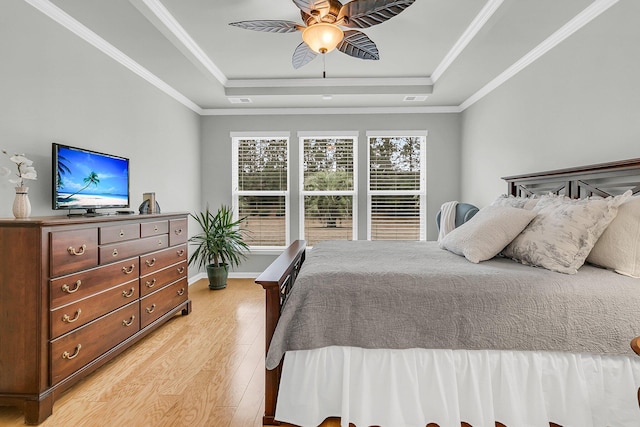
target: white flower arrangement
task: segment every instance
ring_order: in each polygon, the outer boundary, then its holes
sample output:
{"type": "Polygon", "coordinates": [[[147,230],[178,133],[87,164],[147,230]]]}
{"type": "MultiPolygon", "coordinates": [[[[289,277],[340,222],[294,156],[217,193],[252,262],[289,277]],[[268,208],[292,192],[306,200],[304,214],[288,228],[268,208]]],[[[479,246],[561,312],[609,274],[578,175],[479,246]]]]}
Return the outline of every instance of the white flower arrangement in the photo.
{"type": "MultiPolygon", "coordinates": [[[[15,154],[9,159],[16,164],[18,171],[16,175],[18,179],[9,179],[9,181],[19,187],[24,187],[24,179],[37,180],[37,173],[33,166],[33,161],[25,157],[24,154],[15,154]]],[[[11,170],[4,166],[0,168],[0,176],[8,176],[12,174],[11,170]]],[[[5,149],[1,151],[8,156],[10,156],[5,149]]]]}

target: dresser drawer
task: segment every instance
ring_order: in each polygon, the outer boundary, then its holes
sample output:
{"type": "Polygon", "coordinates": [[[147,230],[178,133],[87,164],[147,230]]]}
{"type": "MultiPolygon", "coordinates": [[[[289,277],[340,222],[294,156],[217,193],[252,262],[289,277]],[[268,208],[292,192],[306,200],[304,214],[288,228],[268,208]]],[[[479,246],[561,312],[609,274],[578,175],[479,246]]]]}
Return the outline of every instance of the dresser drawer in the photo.
{"type": "Polygon", "coordinates": [[[140,224],[136,223],[134,224],[119,225],[99,228],[99,244],[106,244],[136,239],[140,238],[140,224]]]}
{"type": "Polygon", "coordinates": [[[187,249],[186,245],[181,245],[152,253],[140,257],[140,275],[143,276],[173,264],[187,260],[187,249]]]}
{"type": "Polygon", "coordinates": [[[67,231],[59,231],[50,233],[50,264],[51,276],[54,277],[84,269],[90,268],[98,265],[98,232],[97,228],[86,229],[67,231]]]}
{"type": "Polygon", "coordinates": [[[67,334],[51,342],[51,384],[56,384],[77,370],[134,334],[140,329],[139,322],[139,303],[136,301],[67,334]]]}
{"type": "Polygon", "coordinates": [[[184,278],[160,290],[146,296],[140,300],[140,312],[141,328],[144,328],[171,310],[187,300],[188,296],[188,283],[186,278],[184,278]]]}
{"type": "Polygon", "coordinates": [[[140,231],[141,237],[148,237],[156,235],[167,234],[169,229],[168,221],[160,221],[141,223],[140,226],[140,231]]]}
{"type": "Polygon", "coordinates": [[[169,237],[170,235],[169,245],[172,246],[187,242],[188,235],[187,228],[187,219],[174,219],[169,221],[169,237]]]}
{"type": "Polygon", "coordinates": [[[176,281],[181,278],[186,277],[187,273],[187,265],[186,260],[182,262],[165,268],[161,270],[157,270],[150,274],[140,278],[140,295],[144,296],[157,290],[168,284],[176,281]]]}
{"type": "Polygon", "coordinates": [[[138,277],[139,271],[139,258],[135,257],[113,264],[50,280],[50,288],[51,308],[54,309],[59,307],[85,298],[93,294],[98,293],[119,284],[131,281],[133,279],[138,277]]]}
{"type": "Polygon", "coordinates": [[[167,247],[168,245],[168,235],[162,235],[160,236],[150,237],[133,241],[123,242],[99,247],[99,258],[100,264],[106,264],[117,261],[121,259],[139,255],[148,252],[167,247]]]}
{"type": "Polygon", "coordinates": [[[138,279],[136,279],[93,295],[92,296],[58,308],[51,311],[50,317],[51,331],[51,337],[56,338],[70,331],[90,322],[111,311],[127,304],[137,299],[139,295],[139,288],[138,279]]]}

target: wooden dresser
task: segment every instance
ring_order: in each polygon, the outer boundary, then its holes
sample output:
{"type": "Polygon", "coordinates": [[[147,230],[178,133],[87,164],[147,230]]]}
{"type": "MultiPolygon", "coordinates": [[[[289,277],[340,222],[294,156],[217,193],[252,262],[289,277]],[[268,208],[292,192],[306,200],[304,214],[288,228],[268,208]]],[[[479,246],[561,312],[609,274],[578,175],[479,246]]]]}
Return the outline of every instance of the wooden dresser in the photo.
{"type": "Polygon", "coordinates": [[[187,254],[187,213],[176,214],[114,215],[87,218],[62,216],[33,218],[24,220],[0,219],[0,405],[24,407],[26,424],[39,424],[52,413],[53,401],[66,389],[113,358],[178,313],[187,314],[192,310],[188,295],[187,254]]]}

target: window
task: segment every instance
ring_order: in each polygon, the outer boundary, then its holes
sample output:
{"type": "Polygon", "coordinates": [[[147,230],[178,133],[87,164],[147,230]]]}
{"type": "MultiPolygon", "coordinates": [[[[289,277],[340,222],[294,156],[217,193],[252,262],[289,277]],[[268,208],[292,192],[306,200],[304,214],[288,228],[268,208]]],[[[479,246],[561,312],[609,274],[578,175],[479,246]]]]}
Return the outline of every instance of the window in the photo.
{"type": "Polygon", "coordinates": [[[316,242],[323,240],[357,240],[356,208],[357,194],[357,177],[355,159],[356,159],[357,133],[333,135],[311,134],[300,132],[300,187],[301,191],[300,204],[300,225],[301,233],[309,246],[313,246],[316,242]]]}
{"type": "Polygon", "coordinates": [[[367,133],[368,141],[368,224],[367,231],[369,240],[426,240],[426,131],[418,132],[399,132],[391,134],[367,133]]]}
{"type": "Polygon", "coordinates": [[[288,150],[289,134],[278,133],[276,134],[262,133],[258,135],[232,133],[233,151],[232,169],[233,203],[235,213],[240,217],[247,217],[242,226],[248,230],[246,242],[253,248],[281,248],[289,245],[289,201],[288,150]]]}

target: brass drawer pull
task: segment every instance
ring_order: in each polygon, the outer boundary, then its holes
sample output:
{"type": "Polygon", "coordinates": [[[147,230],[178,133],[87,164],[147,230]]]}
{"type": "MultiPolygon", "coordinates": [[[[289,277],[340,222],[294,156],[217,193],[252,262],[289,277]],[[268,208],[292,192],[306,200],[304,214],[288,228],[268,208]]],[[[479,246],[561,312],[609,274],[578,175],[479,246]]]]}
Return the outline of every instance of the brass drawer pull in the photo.
{"type": "Polygon", "coordinates": [[[87,246],[85,245],[87,244],[83,244],[77,252],[75,248],[71,246],[67,248],[68,253],[71,255],[76,256],[80,256],[84,254],[87,246]]]}
{"type": "Polygon", "coordinates": [[[183,256],[185,252],[184,249],[181,249],[177,251],[177,255],[180,257],[182,257],[183,256]]]}
{"type": "Polygon", "coordinates": [[[156,304],[152,304],[151,307],[147,307],[146,310],[147,313],[152,314],[156,307],[156,304]]]}
{"type": "Polygon", "coordinates": [[[155,277],[154,279],[150,281],[146,281],[145,284],[148,288],[151,288],[155,286],[157,280],[155,277]]]}
{"type": "Polygon", "coordinates": [[[123,273],[126,274],[130,274],[134,271],[135,267],[135,264],[133,264],[128,268],[127,268],[123,266],[122,269],[123,273]]]}
{"type": "Polygon", "coordinates": [[[114,257],[118,256],[118,252],[117,248],[114,248],[112,252],[112,256],[114,257]]]}
{"type": "Polygon", "coordinates": [[[134,295],[135,289],[133,288],[134,287],[130,288],[129,292],[123,290],[122,293],[123,297],[128,298],[129,298],[134,295]]]}
{"type": "Polygon", "coordinates": [[[148,267],[150,267],[154,266],[156,262],[156,258],[155,257],[150,260],[146,260],[145,263],[148,267]]]}
{"type": "Polygon", "coordinates": [[[69,359],[69,360],[73,359],[78,356],[80,350],[82,346],[80,345],[82,344],[78,344],[75,348],[73,355],[66,351],[62,354],[62,358],[65,359],[69,359]]]}
{"type": "Polygon", "coordinates": [[[177,295],[180,296],[184,295],[185,291],[185,290],[186,289],[182,288],[178,291],[177,290],[177,295]]]}
{"type": "Polygon", "coordinates": [[[64,314],[63,318],[62,316],[62,321],[66,323],[72,323],[78,320],[79,317],[81,313],[81,309],[78,309],[75,314],[73,318],[70,318],[68,314],[64,314]]]}
{"type": "Polygon", "coordinates": [[[77,280],[74,284],[74,287],[72,288],[68,287],[70,286],[66,284],[63,284],[61,289],[62,289],[63,292],[72,293],[76,292],[78,290],[82,283],[81,280],[77,280]]]}
{"type": "Polygon", "coordinates": [[[131,319],[127,322],[127,320],[123,320],[122,322],[123,326],[128,327],[132,325],[134,320],[135,320],[135,315],[133,315],[129,318],[131,319]]]}
{"type": "Polygon", "coordinates": [[[178,268],[177,269],[178,273],[180,274],[184,273],[185,269],[185,267],[180,267],[178,268]]]}
{"type": "Polygon", "coordinates": [[[124,237],[125,233],[124,230],[120,230],[119,236],[122,237],[124,237]]]}
{"type": "Polygon", "coordinates": [[[181,235],[183,231],[183,230],[181,227],[180,229],[175,229],[174,232],[176,235],[181,235]]]}

